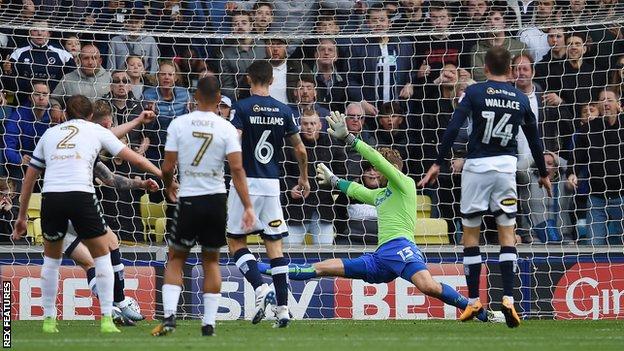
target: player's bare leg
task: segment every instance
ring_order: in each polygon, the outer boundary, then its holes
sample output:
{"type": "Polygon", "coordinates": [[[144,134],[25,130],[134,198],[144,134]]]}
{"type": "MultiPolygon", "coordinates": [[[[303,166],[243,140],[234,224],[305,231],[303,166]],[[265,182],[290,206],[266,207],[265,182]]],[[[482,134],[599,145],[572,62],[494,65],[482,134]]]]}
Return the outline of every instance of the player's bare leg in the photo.
{"type": "Polygon", "coordinates": [[[219,300],[221,296],[221,273],[219,265],[219,250],[210,251],[202,250],[202,264],[204,280],[203,287],[203,292],[204,312],[202,322],[202,336],[213,336],[214,334],[216,323],[216,316],[219,304],[219,300]]]}
{"type": "Polygon", "coordinates": [[[254,288],[256,299],[254,314],[252,318],[252,324],[258,324],[265,316],[266,307],[271,304],[275,304],[275,294],[268,284],[264,283],[260,272],[258,269],[258,263],[255,256],[248,250],[245,236],[239,237],[228,237],[228,245],[231,256],[232,255],[236,265],[246,279],[254,288]]]}
{"type": "Polygon", "coordinates": [[[469,301],[468,305],[459,318],[463,322],[471,320],[482,312],[483,306],[479,298],[480,279],[482,266],[482,260],[479,247],[480,229],[481,219],[479,216],[478,226],[463,226],[463,235],[462,237],[464,249],[464,255],[463,262],[469,294],[468,293],[469,301]]]}
{"type": "Polygon", "coordinates": [[[88,239],[82,239],[82,243],[87,247],[93,258],[96,269],[96,284],[98,288],[98,297],[102,314],[101,325],[101,332],[108,333],[119,332],[114,323],[112,317],[114,294],[114,277],[113,268],[111,262],[110,251],[108,243],[109,238],[105,235],[101,235],[97,237],[88,239]]]}
{"type": "Polygon", "coordinates": [[[513,298],[514,285],[517,263],[517,252],[515,246],[515,226],[499,225],[498,226],[499,242],[501,247],[500,251],[499,262],[503,284],[503,296],[501,310],[504,314],[507,326],[511,328],[519,327],[520,323],[520,319],[514,307],[514,296],[513,298]]]}
{"type": "Polygon", "coordinates": [[[176,249],[170,246],[169,251],[168,260],[165,268],[162,291],[163,312],[164,318],[162,322],[152,330],[152,335],[157,336],[162,336],[175,331],[176,325],[175,315],[177,310],[179,299],[182,290],[183,282],[183,267],[188,256],[188,251],[176,249]]]}
{"type": "Polygon", "coordinates": [[[43,333],[58,333],[56,317],[56,307],[55,303],[58,290],[58,279],[59,271],[62,259],[62,249],[63,247],[62,240],[56,241],[52,241],[44,240],[44,258],[43,265],[41,269],[41,281],[42,301],[44,313],[43,333]]]}
{"type": "Polygon", "coordinates": [[[264,239],[267,254],[271,261],[271,271],[275,292],[275,313],[277,320],[274,327],[282,328],[287,327],[290,321],[290,314],[288,308],[288,276],[289,272],[288,261],[283,255],[281,239],[273,240],[268,237],[264,239]]]}

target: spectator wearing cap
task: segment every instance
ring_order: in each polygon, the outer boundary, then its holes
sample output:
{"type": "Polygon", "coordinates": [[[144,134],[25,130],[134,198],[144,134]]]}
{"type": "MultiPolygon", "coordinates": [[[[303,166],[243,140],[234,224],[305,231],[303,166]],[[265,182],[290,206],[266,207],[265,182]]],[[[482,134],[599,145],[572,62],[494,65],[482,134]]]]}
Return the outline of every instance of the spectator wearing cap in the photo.
{"type": "Polygon", "coordinates": [[[285,104],[293,101],[293,90],[296,89],[301,74],[307,73],[311,73],[310,69],[298,60],[289,60],[287,57],[287,41],[279,38],[270,38],[266,50],[269,62],[273,68],[273,81],[269,88],[270,96],[285,104]]]}
{"type": "Polygon", "coordinates": [[[145,70],[151,74],[155,74],[158,70],[158,59],[160,55],[156,41],[153,36],[145,35],[141,34],[145,21],[145,16],[144,11],[135,10],[124,23],[124,27],[128,34],[115,36],[110,40],[109,45],[108,68],[112,70],[125,68],[125,60],[130,55],[136,56],[142,58],[145,70]]]}
{"type": "Polygon", "coordinates": [[[221,95],[221,100],[218,106],[218,115],[230,121],[231,117],[232,102],[230,98],[224,95],[221,95]]]}

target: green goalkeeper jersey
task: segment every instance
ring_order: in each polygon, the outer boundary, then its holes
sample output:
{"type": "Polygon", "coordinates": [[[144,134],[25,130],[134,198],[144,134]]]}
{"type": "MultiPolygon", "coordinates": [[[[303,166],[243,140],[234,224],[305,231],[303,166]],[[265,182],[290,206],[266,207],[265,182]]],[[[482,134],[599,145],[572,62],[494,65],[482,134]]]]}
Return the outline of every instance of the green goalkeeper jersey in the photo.
{"type": "Polygon", "coordinates": [[[405,238],[413,242],[415,230],[417,210],[415,181],[397,169],[372,147],[357,138],[353,147],[365,159],[370,162],[375,169],[386,177],[388,181],[386,188],[369,189],[360,184],[344,180],[338,181],[338,188],[349,196],[362,202],[376,207],[378,218],[378,246],[397,238],[405,238]]]}

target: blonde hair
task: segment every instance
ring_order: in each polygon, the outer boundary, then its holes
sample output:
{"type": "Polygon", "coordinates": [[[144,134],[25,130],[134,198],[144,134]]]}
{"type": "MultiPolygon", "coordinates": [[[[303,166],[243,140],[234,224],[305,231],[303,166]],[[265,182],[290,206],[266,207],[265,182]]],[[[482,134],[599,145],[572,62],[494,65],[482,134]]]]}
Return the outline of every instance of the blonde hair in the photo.
{"type": "Polygon", "coordinates": [[[380,147],[379,149],[378,147],[378,152],[389,162],[397,167],[397,168],[402,169],[403,165],[403,160],[400,154],[397,150],[391,148],[385,147],[380,147]]]}

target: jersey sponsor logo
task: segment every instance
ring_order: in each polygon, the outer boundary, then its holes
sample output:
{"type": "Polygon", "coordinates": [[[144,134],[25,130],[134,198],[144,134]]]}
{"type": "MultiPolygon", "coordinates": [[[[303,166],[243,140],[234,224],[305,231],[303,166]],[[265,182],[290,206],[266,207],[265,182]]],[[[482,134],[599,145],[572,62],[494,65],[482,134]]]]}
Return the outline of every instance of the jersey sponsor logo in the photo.
{"type": "Polygon", "coordinates": [[[486,90],[486,92],[488,95],[492,95],[501,94],[514,97],[516,96],[516,93],[515,92],[511,92],[504,89],[497,89],[490,87],[489,86],[486,90]]]}
{"type": "Polygon", "coordinates": [[[279,117],[257,116],[251,116],[249,117],[251,125],[252,124],[269,125],[280,125],[280,126],[284,125],[284,121],[283,117],[279,117]]]}
{"type": "Polygon", "coordinates": [[[277,219],[279,220],[274,220],[268,223],[270,224],[267,224],[271,227],[275,228],[279,227],[282,223],[282,220],[277,219]]]}
{"type": "Polygon", "coordinates": [[[375,200],[375,206],[379,206],[382,203],[389,197],[392,195],[392,191],[390,189],[386,188],[384,192],[378,196],[375,200]]]}
{"type": "Polygon", "coordinates": [[[253,111],[256,112],[278,112],[280,111],[278,107],[268,107],[262,106],[255,104],[252,108],[253,111]]]}
{"type": "Polygon", "coordinates": [[[509,199],[504,199],[500,201],[501,205],[506,206],[511,206],[516,205],[517,201],[517,199],[511,198],[507,198],[509,199]]]}
{"type": "Polygon", "coordinates": [[[222,173],[215,170],[214,170],[207,172],[202,172],[189,170],[185,170],[184,173],[185,176],[203,178],[213,178],[217,177],[222,176],[222,173]]]}
{"type": "Polygon", "coordinates": [[[76,153],[67,155],[57,154],[55,154],[51,155],[51,160],[57,160],[61,161],[68,160],[78,160],[83,159],[77,151],[76,153]]]}
{"type": "Polygon", "coordinates": [[[520,110],[520,104],[518,101],[514,101],[501,99],[490,99],[486,98],[485,101],[486,106],[489,107],[505,108],[509,109],[520,110]]]}

